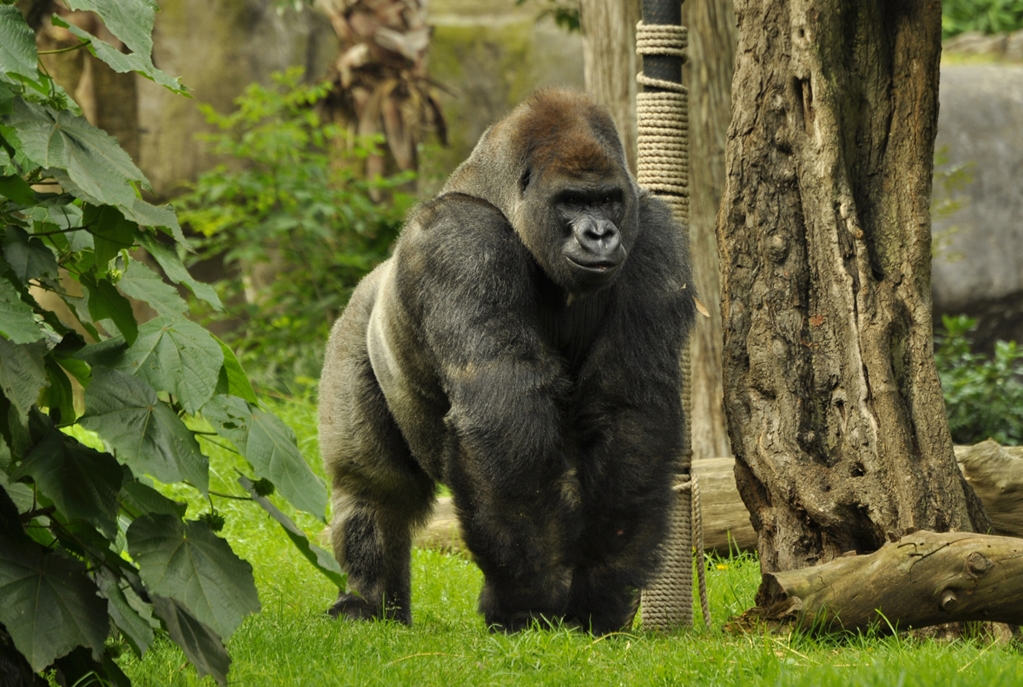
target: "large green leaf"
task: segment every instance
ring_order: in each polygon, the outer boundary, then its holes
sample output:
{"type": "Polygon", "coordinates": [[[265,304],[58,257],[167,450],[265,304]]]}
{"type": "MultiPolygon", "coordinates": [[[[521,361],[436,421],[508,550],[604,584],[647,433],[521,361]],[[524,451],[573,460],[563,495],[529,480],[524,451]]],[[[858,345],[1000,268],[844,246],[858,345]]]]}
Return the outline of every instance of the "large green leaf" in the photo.
{"type": "Polygon", "coordinates": [[[55,15],[53,19],[53,24],[67,29],[76,36],[88,42],[90,52],[119,73],[137,72],[178,94],[186,94],[186,89],[181,86],[179,79],[171,77],[155,66],[149,53],[141,53],[135,52],[126,54],[104,41],[74,25],[66,23],[55,15]]]}
{"type": "Polygon", "coordinates": [[[3,255],[17,278],[21,283],[26,284],[31,280],[40,279],[45,277],[56,278],[58,274],[58,266],[54,254],[40,239],[32,237],[21,227],[10,225],[6,229],[3,241],[3,255]]]}
{"type": "Polygon", "coordinates": [[[277,521],[302,555],[333,583],[339,588],[345,588],[346,582],[346,576],[333,556],[311,542],[305,532],[300,528],[285,514],[280,510],[266,497],[259,494],[252,481],[242,474],[238,481],[250,494],[253,500],[265,510],[273,519],[277,521]]]}
{"type": "Polygon", "coordinates": [[[88,296],[88,311],[94,322],[105,319],[111,320],[127,343],[131,344],[136,341],[139,331],[130,302],[118,292],[113,283],[106,279],[97,279],[91,275],[84,274],[79,277],[80,282],[86,289],[88,296]]]}
{"type": "Polygon", "coordinates": [[[187,503],[174,501],[164,496],[150,486],[136,479],[125,465],[123,471],[123,482],[119,499],[120,506],[129,513],[132,518],[136,518],[142,515],[152,513],[168,514],[180,518],[184,517],[187,509],[187,503]]]}
{"type": "MultiPolygon", "coordinates": [[[[6,176],[0,176],[0,196],[7,198],[15,203],[24,207],[33,206],[36,202],[36,195],[32,188],[22,177],[15,175],[10,175],[6,176]]],[[[6,155],[6,150],[0,148],[0,150],[4,150],[4,155],[6,155]]]]}
{"type": "Polygon", "coordinates": [[[120,578],[108,568],[102,567],[96,570],[96,581],[102,594],[108,601],[108,612],[114,622],[128,640],[137,656],[142,657],[154,638],[152,607],[140,599],[128,584],[122,588],[120,578]]]}
{"type": "Polygon", "coordinates": [[[160,9],[154,0],[65,0],[71,10],[81,10],[95,12],[101,17],[107,29],[128,47],[133,52],[148,56],[152,54],[153,46],[152,35],[156,12],[160,9]]]}
{"type": "Polygon", "coordinates": [[[75,186],[97,204],[131,207],[136,197],[132,182],[145,183],[145,177],[114,138],[87,122],[84,118],[16,98],[10,115],[4,116],[4,124],[14,129],[23,154],[34,164],[50,169],[64,169],[75,186]]]}
{"type": "Polygon", "coordinates": [[[228,638],[247,615],[260,611],[260,606],[250,564],[237,556],[226,542],[215,534],[201,521],[184,521],[169,515],[152,514],[136,519],[127,531],[128,551],[138,565],[142,579],[153,593],[178,600],[201,622],[207,625],[224,638],[228,638]]]}
{"type": "Polygon", "coordinates": [[[0,337],[0,390],[12,404],[23,422],[27,417],[29,409],[36,403],[41,391],[47,384],[43,353],[42,342],[28,345],[16,344],[0,337]]]}
{"type": "Polygon", "coordinates": [[[99,684],[105,687],[132,687],[130,679],[126,676],[111,656],[109,651],[105,651],[98,660],[88,648],[78,647],[71,652],[55,661],[54,667],[63,678],[64,684],[77,686],[99,684]]]}
{"type": "MultiPolygon", "coordinates": [[[[31,487],[25,484],[10,481],[6,474],[0,469],[0,491],[3,491],[13,504],[18,512],[25,512],[31,509],[35,502],[31,487]]],[[[5,458],[10,459],[9,450],[3,438],[0,436],[0,454],[7,454],[5,458]]],[[[11,527],[15,525],[4,522],[0,517],[0,522],[5,527],[11,527]]],[[[4,463],[4,455],[0,455],[0,464],[4,463]]],[[[20,528],[20,523],[16,517],[14,522],[20,528]]]]}
{"type": "Polygon", "coordinates": [[[177,243],[186,249],[191,250],[189,243],[183,233],[173,208],[169,206],[155,206],[137,197],[134,204],[128,208],[121,208],[127,218],[138,223],[140,226],[166,229],[174,238],[177,243]]]}
{"type": "Polygon", "coordinates": [[[154,308],[160,315],[169,316],[182,315],[188,308],[186,302],[181,298],[177,290],[165,281],[145,264],[136,260],[129,260],[126,272],[118,282],[117,286],[121,292],[133,299],[144,301],[154,308]]]}
{"type": "Polygon", "coordinates": [[[21,300],[19,292],[12,283],[0,276],[0,334],[16,344],[26,344],[41,340],[44,336],[43,331],[35,320],[32,308],[21,300]]]}
{"type": "Polygon", "coordinates": [[[74,406],[74,394],[69,376],[53,356],[45,356],[44,362],[47,373],[48,386],[44,391],[39,400],[40,407],[59,412],[58,422],[62,424],[71,424],[77,417],[74,406]]]}
{"type": "Polygon", "coordinates": [[[223,310],[223,306],[215,290],[209,285],[195,280],[187,270],[174,250],[161,243],[154,237],[147,234],[139,236],[139,241],[159,264],[169,279],[176,283],[184,284],[192,291],[194,295],[204,300],[219,311],[223,310]]]}
{"type": "Polygon", "coordinates": [[[287,500],[297,508],[324,520],[327,496],[324,484],[312,471],[299,449],[293,430],[276,416],[258,409],[248,402],[233,396],[217,396],[204,407],[203,413],[220,435],[230,440],[247,459],[259,477],[270,480],[287,500]]]}
{"type": "Polygon", "coordinates": [[[11,541],[3,532],[0,536],[0,620],[6,628],[16,646],[36,672],[41,670],[77,646],[84,645],[98,653],[102,651],[109,628],[106,603],[97,595],[97,588],[84,572],[84,566],[76,560],[49,553],[35,542],[11,541]]]}
{"type": "Polygon", "coordinates": [[[154,389],[174,394],[188,413],[194,414],[211,398],[216,388],[219,373],[224,362],[224,355],[219,345],[212,335],[200,326],[182,317],[166,317],[160,316],[140,326],[138,339],[130,346],[118,364],[118,368],[147,380],[154,389]]]}
{"type": "Polygon", "coordinates": [[[5,5],[0,7],[0,76],[6,76],[11,73],[18,74],[32,80],[37,79],[37,56],[34,33],[26,23],[20,11],[17,7],[5,5]]]}
{"type": "Polygon", "coordinates": [[[224,356],[224,365],[220,372],[216,393],[237,396],[253,404],[258,402],[252,386],[239,361],[229,346],[218,338],[214,337],[220,346],[224,356]]]}
{"type": "Polygon", "coordinates": [[[113,448],[118,459],[128,465],[135,474],[148,473],[162,482],[188,481],[205,495],[208,489],[208,460],[201,452],[193,434],[167,404],[159,400],[156,393],[147,382],[117,370],[94,366],[92,380],[85,394],[86,411],[79,423],[86,428],[96,432],[113,448]]]}
{"type": "Polygon", "coordinates": [[[112,456],[91,449],[59,431],[53,430],[36,445],[12,475],[12,479],[31,476],[37,487],[67,519],[88,521],[111,540],[117,536],[117,495],[121,487],[122,477],[121,467],[112,456]]]}
{"type": "Polygon", "coordinates": [[[106,265],[124,249],[130,249],[134,244],[138,228],[137,224],[124,218],[122,212],[116,208],[109,206],[86,206],[83,216],[83,224],[87,226],[94,237],[95,263],[105,271],[106,265]]]}
{"type": "Polygon", "coordinates": [[[154,594],[152,598],[156,615],[162,619],[172,640],[182,649],[188,659],[196,668],[199,676],[212,675],[220,685],[226,685],[228,672],[231,660],[222,642],[215,632],[199,621],[180,603],[175,600],[154,594]]]}

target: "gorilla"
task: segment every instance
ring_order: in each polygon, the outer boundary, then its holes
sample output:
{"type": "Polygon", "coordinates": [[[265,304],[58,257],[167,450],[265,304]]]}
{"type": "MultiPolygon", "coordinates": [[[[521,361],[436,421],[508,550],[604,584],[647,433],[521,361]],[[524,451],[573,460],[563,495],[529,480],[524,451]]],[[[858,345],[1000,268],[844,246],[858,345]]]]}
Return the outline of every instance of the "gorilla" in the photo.
{"type": "Polygon", "coordinates": [[[610,114],[581,92],[540,90],[485,132],[469,158],[454,171],[439,195],[413,211],[390,257],[362,280],[328,338],[320,389],[320,444],[332,490],[334,553],[349,579],[329,614],[359,619],[388,618],[410,624],[410,551],[413,534],[430,516],[438,482],[449,487],[465,543],[485,577],[478,607],[490,629],[512,632],[536,622],[560,621],[599,634],[619,630],[633,621],[639,592],[657,571],[673,498],[672,483],[683,447],[680,355],[694,317],[694,297],[685,237],[663,202],[638,188],[628,171],[622,146],[610,114]]]}

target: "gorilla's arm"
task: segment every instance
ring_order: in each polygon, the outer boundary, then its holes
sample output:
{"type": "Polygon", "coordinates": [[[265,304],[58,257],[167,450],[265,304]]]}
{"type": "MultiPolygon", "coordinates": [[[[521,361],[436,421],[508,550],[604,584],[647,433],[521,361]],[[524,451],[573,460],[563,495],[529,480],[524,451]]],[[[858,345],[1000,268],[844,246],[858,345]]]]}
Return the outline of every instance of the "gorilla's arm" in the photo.
{"type": "Polygon", "coordinates": [[[514,630],[528,623],[532,615],[554,616],[564,611],[570,578],[564,552],[578,537],[579,520],[577,479],[564,454],[564,406],[571,388],[560,360],[541,336],[538,326],[535,282],[539,270],[502,214],[488,203],[458,194],[448,194],[422,208],[395,256],[399,263],[399,290],[434,361],[435,372],[451,406],[444,420],[449,431],[444,480],[452,491],[467,544],[488,579],[480,603],[488,623],[514,630]]]}

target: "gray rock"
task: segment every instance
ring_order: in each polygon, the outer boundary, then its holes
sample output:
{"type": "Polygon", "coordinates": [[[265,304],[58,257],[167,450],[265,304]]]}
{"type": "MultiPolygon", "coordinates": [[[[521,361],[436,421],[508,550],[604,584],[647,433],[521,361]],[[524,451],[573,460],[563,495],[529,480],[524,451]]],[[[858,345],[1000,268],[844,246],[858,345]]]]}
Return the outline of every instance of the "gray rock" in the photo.
{"type": "Polygon", "coordinates": [[[999,34],[988,35],[977,31],[968,31],[951,38],[943,43],[943,51],[957,53],[965,55],[990,55],[999,57],[1003,55],[1006,49],[1007,35],[1003,33],[999,34]]]}
{"type": "Polygon", "coordinates": [[[1006,42],[1004,57],[1008,60],[1018,61],[1023,62],[1023,28],[1008,35],[1006,42]]]}
{"type": "Polygon", "coordinates": [[[995,339],[1023,341],[1023,66],[1001,65],[943,65],[941,73],[940,110],[936,149],[946,154],[950,165],[971,165],[972,182],[960,191],[965,204],[950,217],[934,221],[933,235],[946,237],[948,244],[940,246],[933,262],[932,281],[935,317],[938,322],[941,314],[968,314],[981,320],[976,340],[983,349],[990,349],[995,339]]]}

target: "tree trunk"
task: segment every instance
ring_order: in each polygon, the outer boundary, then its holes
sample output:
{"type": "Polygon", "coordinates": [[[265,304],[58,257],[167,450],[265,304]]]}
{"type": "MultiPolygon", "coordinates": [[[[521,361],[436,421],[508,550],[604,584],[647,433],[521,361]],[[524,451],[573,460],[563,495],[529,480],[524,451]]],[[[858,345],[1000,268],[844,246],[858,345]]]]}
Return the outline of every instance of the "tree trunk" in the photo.
{"type": "Polygon", "coordinates": [[[735,58],[736,28],[732,0],[691,0],[683,4],[683,24],[689,28],[688,63],[684,66],[683,79],[689,90],[690,183],[690,238],[697,295],[710,314],[709,318],[698,318],[691,339],[691,356],[692,412],[690,417],[694,457],[731,455],[723,406],[721,293],[718,248],[715,233],[716,219],[725,184],[725,143],[731,108],[731,82],[735,58]]]}
{"type": "Polygon", "coordinates": [[[639,70],[636,53],[635,27],[641,16],[641,0],[580,0],[580,22],[583,35],[584,75],[586,90],[610,110],[621,135],[630,170],[636,174],[637,132],[635,105],[637,88],[636,75],[639,70]]]}
{"type": "Polygon", "coordinates": [[[737,0],[738,40],[733,109],[726,159],[727,181],[718,227],[722,272],[724,340],[724,396],[738,487],[756,528],[762,569],[767,573],[824,563],[846,552],[869,553],[913,530],[986,530],[988,522],[981,505],[957,469],[934,361],[931,329],[929,204],[937,107],[941,8],[940,1],[777,0],[767,3],[737,0]]]}

